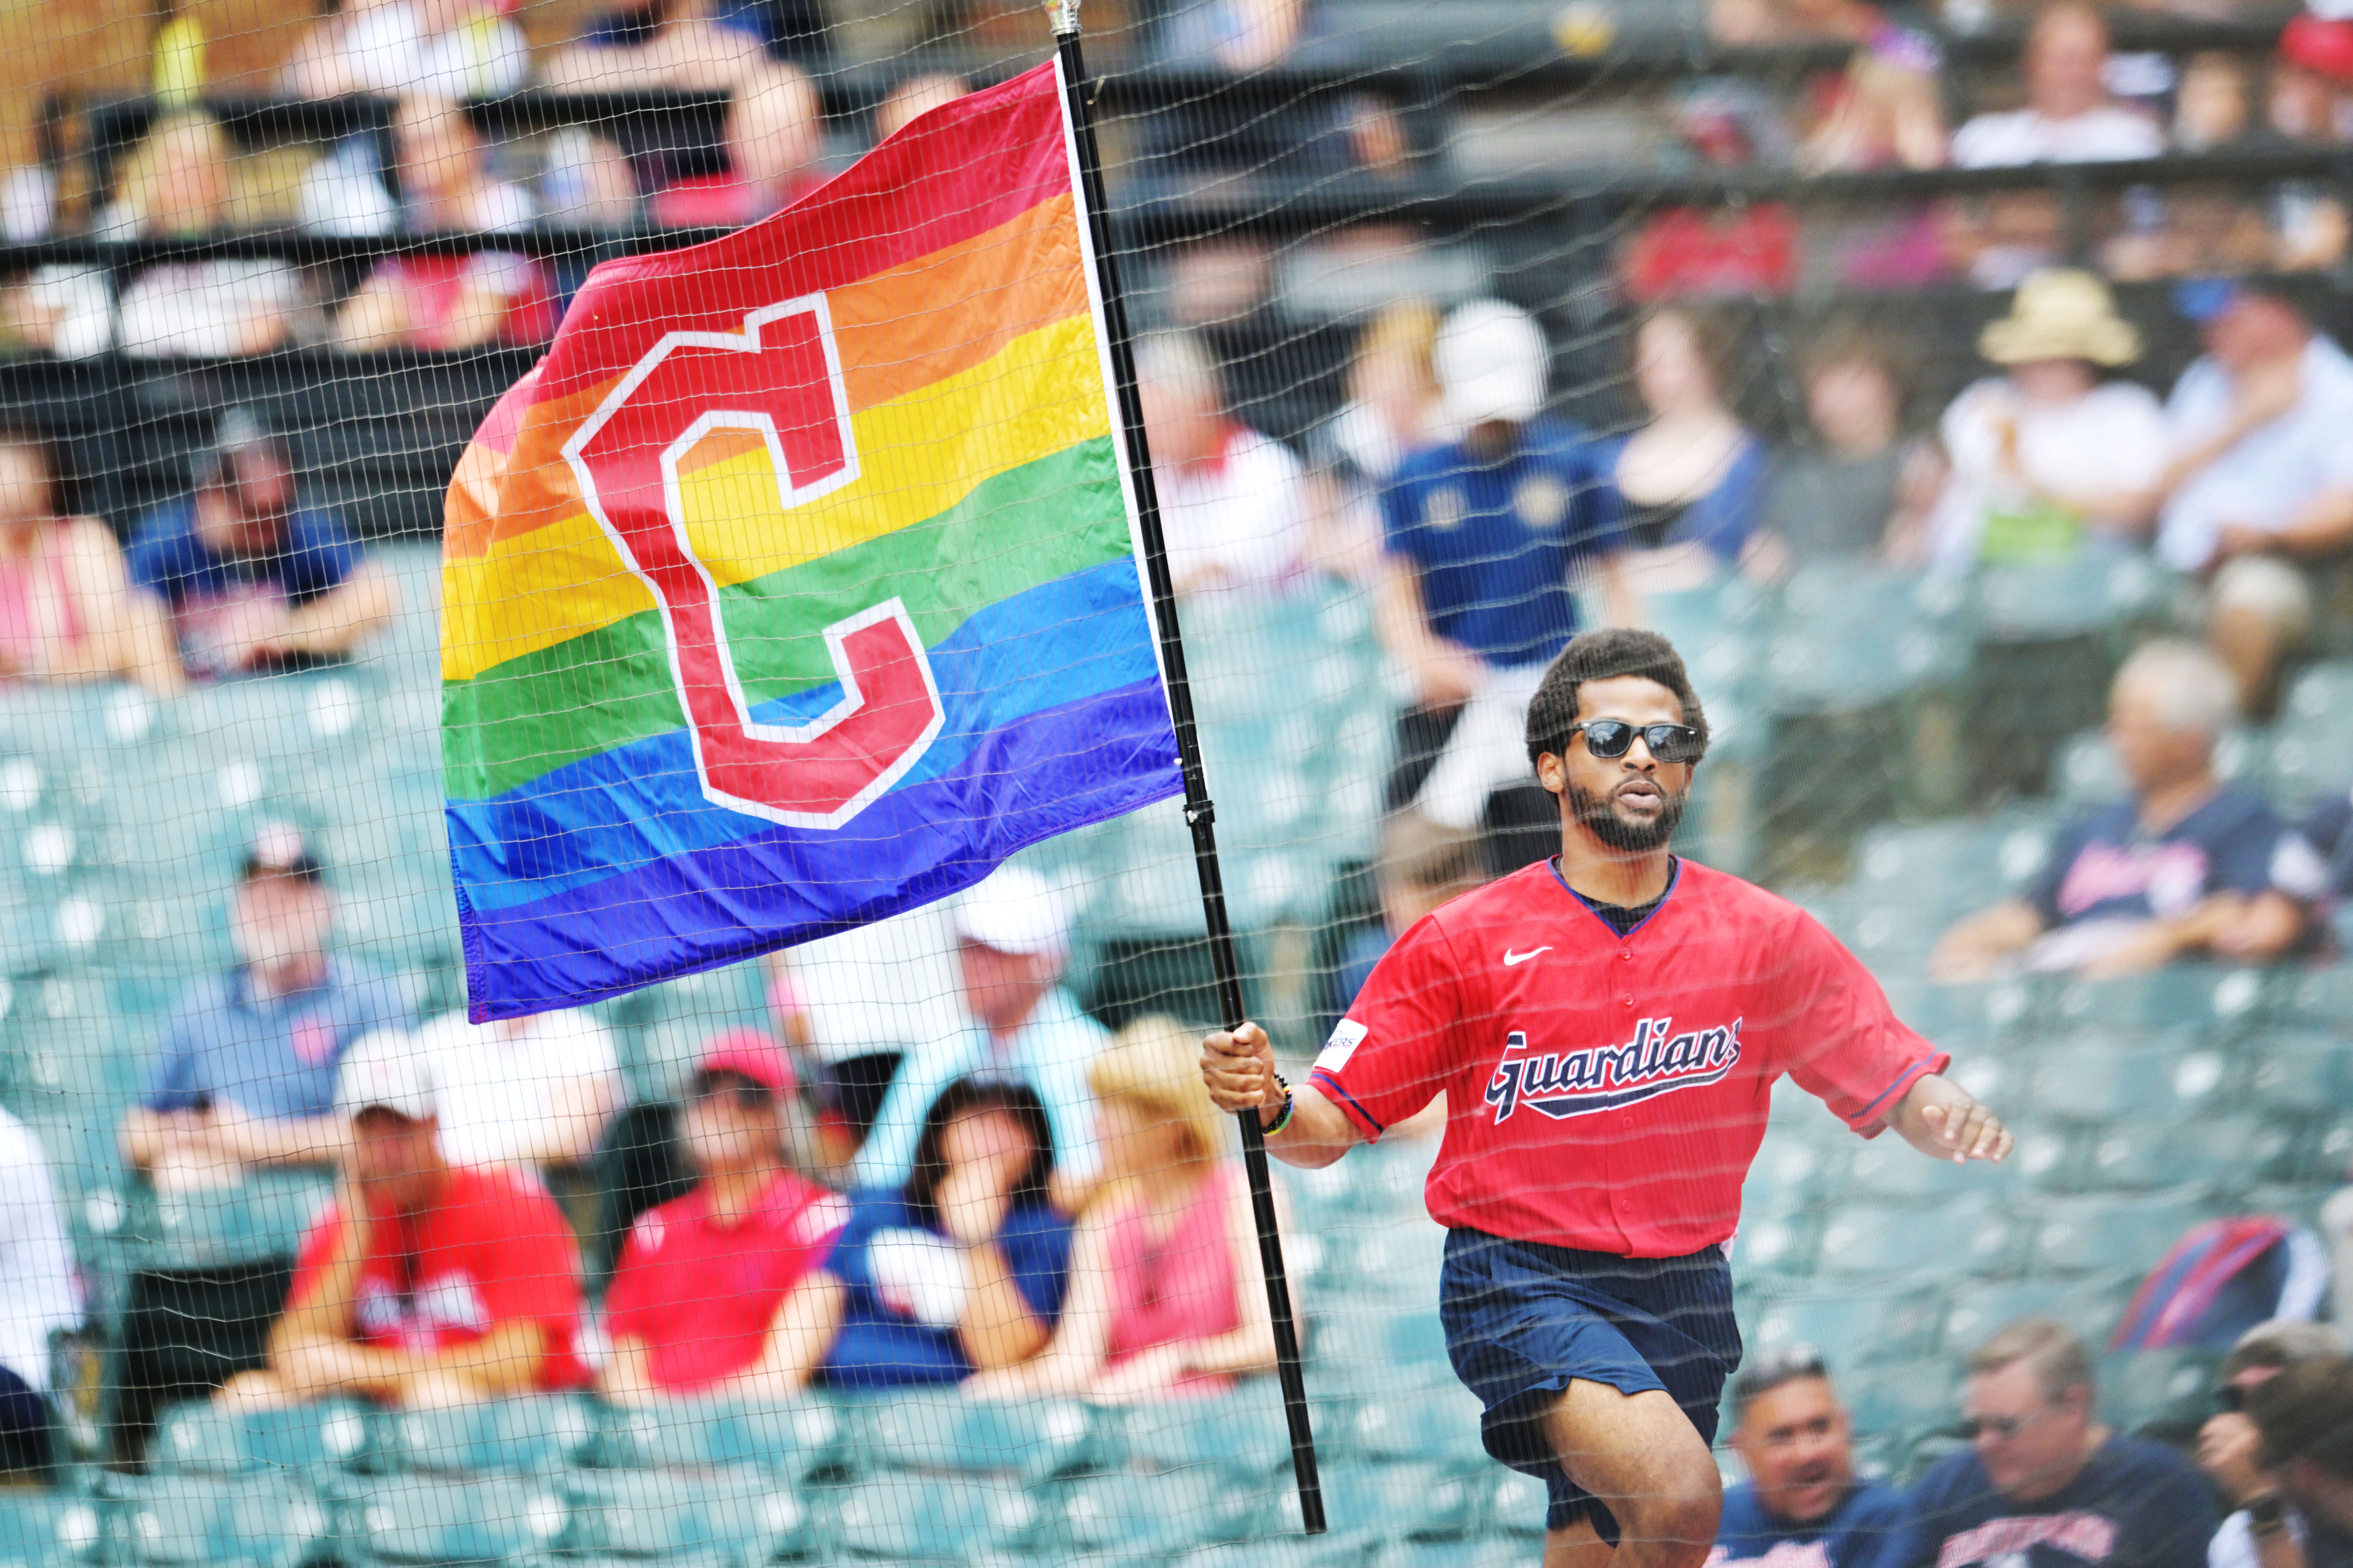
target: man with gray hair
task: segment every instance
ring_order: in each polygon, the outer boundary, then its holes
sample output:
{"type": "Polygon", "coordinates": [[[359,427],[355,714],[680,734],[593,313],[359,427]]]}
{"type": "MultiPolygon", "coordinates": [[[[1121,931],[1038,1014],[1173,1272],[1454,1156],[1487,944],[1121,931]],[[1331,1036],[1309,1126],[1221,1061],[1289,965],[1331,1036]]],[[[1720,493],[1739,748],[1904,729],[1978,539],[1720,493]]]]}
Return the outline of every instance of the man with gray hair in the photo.
{"type": "Polygon", "coordinates": [[[1189,332],[1166,331],[1146,335],[1136,347],[1139,390],[1164,524],[1173,585],[1178,593],[1285,591],[1302,582],[1309,556],[1301,464],[1282,444],[1230,416],[1221,371],[1203,342],[1189,332]]]}
{"type": "Polygon", "coordinates": [[[1998,1563],[2004,1568],[2071,1568],[2114,1563],[2119,1568],[2204,1568],[2206,1547],[2216,1522],[2207,1487],[2188,1459],[2163,1445],[2121,1435],[2096,1421],[2091,1362],[2081,1342],[2063,1325],[2048,1319],[2026,1319],[2002,1328],[1968,1359],[1963,1424],[1972,1447],[1933,1464],[1915,1487],[1911,1524],[1901,1568],[1968,1568],[1998,1563]]]}
{"type": "Polygon", "coordinates": [[[2236,710],[2236,688],[2230,671],[2207,649],[2184,640],[2145,643],[2120,668],[2111,690],[2107,734],[2131,790],[2131,799],[2091,807],[2063,832],[2036,882],[2026,893],[1962,921],[1946,932],[1930,957],[1931,973],[1948,983],[1981,979],[2010,967],[2098,977],[2155,969],[2180,956],[2209,952],[2249,962],[2267,962],[2287,948],[2297,933],[2250,919],[2257,896],[2266,889],[2281,826],[2261,796],[2217,778],[2213,765],[2214,741],[2236,710]]]}

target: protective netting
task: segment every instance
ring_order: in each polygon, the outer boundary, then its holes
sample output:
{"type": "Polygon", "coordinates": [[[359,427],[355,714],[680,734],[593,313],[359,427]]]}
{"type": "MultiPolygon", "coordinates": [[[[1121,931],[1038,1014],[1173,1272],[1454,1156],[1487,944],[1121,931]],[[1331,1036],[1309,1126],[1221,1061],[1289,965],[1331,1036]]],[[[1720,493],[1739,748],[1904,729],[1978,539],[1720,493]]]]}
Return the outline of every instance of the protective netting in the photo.
{"type": "MultiPolygon", "coordinates": [[[[226,0],[16,0],[0,13],[0,1558],[50,1563],[1498,1563],[1542,1553],[1547,1483],[1491,1458],[1481,1424],[1524,1340],[1470,1297],[1423,1191],[1448,1121],[1556,1128],[1565,1152],[1473,1179],[1733,1229],[1683,1177],[1745,1186],[1727,1289],[1754,1378],[1717,1434],[1729,1562],[1792,1540],[1826,1566],[2072,1560],[2291,1568],[2241,1506],[2283,1486],[2301,1552],[2346,1562],[2344,1384],[2209,1435],[2208,1471],[2086,1436],[2079,1346],[2107,1425],[2187,1450],[2230,1379],[2320,1353],[2293,1332],[2222,1363],[2262,1320],[2329,1318],[2352,1309],[2353,1012],[2337,900],[2353,882],[2353,365],[2344,358],[2353,21],[2233,0],[2124,7],[1821,0],[1091,0],[1089,86],[1245,995],[1293,1086],[1335,1102],[1382,955],[1431,910],[1562,850],[1560,802],[1529,777],[1525,710],[1575,629],[1649,626],[1679,649],[1709,726],[1676,849],[1788,897],[1843,942],[2019,1141],[2000,1168],[1920,1159],[1858,1093],[1826,1115],[1795,1082],[1639,1156],[1596,1153],[1622,1103],[1673,1119],[1715,1018],[1672,1019],[1740,962],[1700,940],[1606,1039],[1465,1014],[1515,1064],[1425,1076],[1451,1097],[1323,1169],[1275,1169],[1332,1533],[1303,1542],[1239,1145],[1194,1066],[1220,1005],[1124,485],[1100,300],[1050,89],[1050,154],[935,129],[1054,52],[1042,8],[1009,0],[346,0],[340,11],[226,0]],[[755,331],[775,375],[628,400],[664,331],[755,331]],[[591,268],[708,241],[713,259],[589,300],[591,268]],[[841,777],[775,795],[759,758],[833,735],[841,777]],[[723,237],[831,191],[836,205],[759,252],[723,237]],[[2053,1429],[2063,1502],[2013,1478],[2053,1429]]],[[[1635,1345],[1704,1429],[1734,1352],[1689,1321],[1635,1345]]],[[[1843,1039],[1864,1002],[1826,986],[1786,1026],[1843,1039]]],[[[1594,1250],[1651,1254],[1628,1218],[1594,1250]]]]}

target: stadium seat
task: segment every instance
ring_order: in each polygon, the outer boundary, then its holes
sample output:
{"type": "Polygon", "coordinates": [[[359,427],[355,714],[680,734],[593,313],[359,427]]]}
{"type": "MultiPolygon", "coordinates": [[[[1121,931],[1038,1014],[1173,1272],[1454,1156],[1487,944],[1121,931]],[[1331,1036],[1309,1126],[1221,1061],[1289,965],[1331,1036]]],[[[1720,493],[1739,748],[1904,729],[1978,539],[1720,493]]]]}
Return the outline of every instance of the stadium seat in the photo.
{"type": "Polygon", "coordinates": [[[735,1466],[694,1471],[573,1471],[561,1480],[571,1510],[565,1543],[567,1552],[588,1552],[623,1559],[662,1562],[705,1557],[752,1565],[806,1553],[817,1547],[818,1537],[818,1491],[807,1494],[766,1468],[735,1466]]]}
{"type": "Polygon", "coordinates": [[[344,1562],[372,1564],[480,1565],[483,1568],[524,1563],[555,1547],[566,1533],[569,1506],[553,1484],[509,1477],[466,1479],[406,1475],[383,1479],[340,1505],[337,1556],[344,1562]]]}
{"type": "Polygon", "coordinates": [[[2353,1177],[2353,1111],[2341,1112],[2312,1127],[2295,1152],[2295,1178],[2306,1185],[2328,1186],[2353,1177]]]}
{"type": "Polygon", "coordinates": [[[863,1428],[864,1444],[878,1467],[1012,1477],[1031,1485],[1102,1464],[1114,1446],[1108,1421],[1099,1425],[1095,1407],[1073,1401],[971,1402],[951,1388],[907,1394],[876,1405],[863,1428]]]}
{"type": "Polygon", "coordinates": [[[1840,1384],[1841,1393],[1847,1401],[1854,1427],[1859,1433],[1910,1435],[1954,1422],[1957,1418],[1957,1372],[1953,1363],[1939,1359],[1883,1365],[1867,1378],[1850,1378],[1840,1384]]]}
{"type": "Polygon", "coordinates": [[[2093,1196],[2055,1200],[2043,1206],[2031,1219],[2033,1267],[2039,1275],[2052,1276],[2146,1272],[2190,1228],[2211,1215],[2205,1202],[2194,1195],[2169,1194],[2128,1198],[2093,1196]]]}
{"type": "MultiPolygon", "coordinates": [[[[1167,1473],[1208,1468],[1229,1468],[1254,1474],[1288,1469],[1291,1462],[1286,1419],[1278,1394],[1259,1378],[1219,1398],[1138,1404],[1120,1408],[1120,1446],[1129,1467],[1150,1473],[1167,1473]]],[[[1309,1389],[1313,1398],[1321,1374],[1309,1389]]]]}
{"type": "Polygon", "coordinates": [[[1461,1464],[1476,1463],[1485,1457],[1479,1428],[1482,1408],[1479,1398],[1451,1376],[1413,1386],[1368,1391],[1355,1405],[1343,1426],[1318,1426],[1318,1441],[1381,1462],[1428,1459],[1461,1464]]]}
{"type": "Polygon", "coordinates": [[[1883,1135],[1856,1147],[1845,1174],[1841,1189],[1852,1198],[1891,1204],[1909,1201],[1934,1202],[1976,1194],[2008,1186],[2012,1179],[2010,1170],[1981,1164],[1961,1165],[1947,1160],[1928,1159],[1898,1137],[1883,1135]]]}
{"type": "Polygon", "coordinates": [[[367,1406],[344,1399],[270,1411],[227,1411],[207,1402],[178,1405],[163,1414],[147,1451],[150,1467],[160,1474],[229,1475],[275,1473],[316,1480],[324,1474],[363,1468],[370,1458],[375,1427],[367,1406]]]}
{"type": "Polygon", "coordinates": [[[2052,1010],[2033,1021],[2038,1034],[2059,1041],[2068,1037],[2068,1032],[2088,1024],[2116,1032],[2200,1027],[2243,1023],[2261,1016],[2266,998],[2266,975],[2263,971],[2205,963],[2177,963],[2154,972],[2102,981],[2073,980],[2062,987],[2052,1010]]]}
{"type": "Polygon", "coordinates": [[[1857,848],[1855,887],[1866,903],[1932,903],[1949,920],[2011,894],[2041,870],[2047,857],[2053,825],[2041,816],[2011,816],[1979,821],[1975,819],[1876,828],[1865,835],[1857,848]]]}
{"type": "Polygon", "coordinates": [[[331,1537],[331,1520],[327,1506],[299,1486],[277,1476],[216,1477],[171,1474],[149,1479],[109,1478],[108,1488],[118,1502],[111,1515],[118,1543],[112,1553],[119,1564],[206,1564],[216,1568],[297,1568],[331,1537]]]}
{"type": "Polygon", "coordinates": [[[2272,1116],[2243,1114],[2199,1119],[2170,1126],[2154,1127],[2133,1121],[2100,1129],[2088,1142],[2079,1170],[2083,1187],[2095,1190],[2145,1192],[2195,1183],[2217,1193],[2292,1175],[2299,1151],[2298,1128],[2272,1116]]]}
{"type": "MultiPolygon", "coordinates": [[[[904,1563],[961,1563],[987,1552],[1019,1550],[1045,1529],[1071,1526],[1061,1499],[979,1481],[896,1472],[873,1476],[840,1489],[834,1512],[835,1539],[847,1556],[904,1563]]],[[[1108,1518],[1085,1521],[1092,1527],[1112,1531],[1133,1501],[1107,1500],[1108,1518]]]]}
{"type": "Polygon", "coordinates": [[[1820,1278],[1845,1281],[1949,1279],[1970,1272],[2003,1267],[2013,1258],[2016,1229],[2007,1207],[1989,1193],[1955,1197],[1932,1208],[1852,1204],[1834,1211],[1823,1229],[1818,1268],[1820,1278]]]}
{"type": "Polygon", "coordinates": [[[815,1399],[779,1405],[752,1405],[718,1403],[673,1403],[613,1411],[596,1449],[599,1463],[610,1468],[682,1468],[719,1465],[760,1464],[791,1479],[803,1479],[844,1458],[845,1407],[815,1399]]]}
{"type": "Polygon", "coordinates": [[[585,1464],[594,1456],[599,1436],[597,1415],[586,1402],[573,1395],[510,1398],[444,1410],[412,1410],[389,1414],[381,1420],[372,1460],[382,1470],[460,1474],[534,1473],[585,1464]]]}
{"type": "Polygon", "coordinates": [[[0,1489],[0,1560],[34,1568],[62,1568],[100,1561],[105,1544],[105,1511],[111,1505],[102,1499],[60,1492],[26,1489],[0,1489]]]}
{"type": "Polygon", "coordinates": [[[2008,642],[2043,642],[2102,632],[2158,605],[2167,589],[2165,576],[2151,559],[2136,553],[2085,551],[2065,560],[1987,566],[1975,577],[1975,617],[1988,638],[2008,642]]]}
{"type": "Polygon", "coordinates": [[[1871,1363],[1908,1360],[1930,1352],[1936,1329],[1938,1295],[1900,1287],[1883,1291],[1862,1293],[1846,1291],[1788,1297],[1768,1296],[1758,1307],[1744,1314],[1746,1335],[1753,1352],[1794,1344],[1811,1344],[1838,1369],[1871,1363]]]}
{"type": "Polygon", "coordinates": [[[2353,1025],[2353,965],[2336,963],[2301,973],[2285,988],[2279,1013],[2287,1021],[2297,1025],[2343,1027],[2353,1025]]]}
{"type": "Polygon", "coordinates": [[[2341,721],[2353,700],[2353,664],[2339,662],[2313,667],[2294,680],[2283,706],[2284,723],[2271,750],[2266,778],[2273,794],[2291,810],[2300,810],[2345,789],[2353,776],[2353,734],[2341,721]]]}
{"type": "Polygon", "coordinates": [[[177,1192],[154,1197],[154,1228],[136,1257],[140,1267],[164,1269],[214,1268],[292,1256],[305,1229],[330,1194],[330,1182],[321,1174],[297,1169],[251,1170],[236,1187],[177,1192]]]}
{"type": "Polygon", "coordinates": [[[2099,1401],[2102,1415],[2126,1431],[2139,1431],[2153,1427],[2176,1436],[2190,1432],[2217,1408],[2211,1395],[2214,1371],[2223,1352],[2210,1349],[2116,1351],[2104,1357],[2099,1367],[2099,1401]]]}
{"type": "Polygon", "coordinates": [[[1940,1331],[1939,1352],[1948,1359],[1964,1358],[2004,1325],[2030,1317],[2049,1317],[2064,1323],[2089,1344],[2105,1343],[2122,1303],[2138,1279],[2127,1274],[2105,1284],[2044,1281],[2003,1283],[1968,1283],[1956,1287],[1947,1298],[1940,1331]]]}
{"type": "Polygon", "coordinates": [[[2353,1105],[2353,1040],[2345,1031],[2303,1028],[2267,1034],[2262,1038],[2259,1057],[2248,1077],[2249,1091],[2256,1106],[2268,1115],[2296,1116],[2353,1105]]]}
{"type": "Polygon", "coordinates": [[[2083,1042],[2073,1047],[2056,1037],[2033,1066],[2028,1100],[2042,1118],[2101,1126],[2130,1123],[2143,1127],[2207,1113],[2226,1098],[2230,1084],[2225,1058],[2218,1051],[2159,1047],[2115,1049],[2083,1042]]]}

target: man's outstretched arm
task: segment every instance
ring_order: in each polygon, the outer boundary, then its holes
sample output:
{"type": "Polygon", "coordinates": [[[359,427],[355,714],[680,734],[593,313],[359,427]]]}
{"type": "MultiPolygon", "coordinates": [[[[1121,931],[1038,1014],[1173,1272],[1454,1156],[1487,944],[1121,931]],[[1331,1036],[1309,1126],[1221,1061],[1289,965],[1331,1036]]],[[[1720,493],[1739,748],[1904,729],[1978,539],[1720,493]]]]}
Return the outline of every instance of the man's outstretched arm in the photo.
{"type": "Polygon", "coordinates": [[[1998,1116],[1950,1079],[1936,1074],[1927,1074],[1915,1080],[1886,1123],[1913,1146],[1931,1157],[1962,1163],[1973,1160],[2004,1161],[2012,1147],[2013,1139],[1998,1116]]]}
{"type": "MultiPolygon", "coordinates": [[[[1255,1024],[1244,1023],[1236,1031],[1215,1031],[1205,1037],[1201,1064],[1204,1080],[1213,1101],[1222,1110],[1232,1113],[1257,1107],[1263,1124],[1280,1115],[1284,1092],[1276,1080],[1273,1053],[1266,1033],[1255,1024]]],[[[1267,1136],[1268,1152],[1288,1164],[1313,1169],[1332,1165],[1364,1138],[1355,1122],[1314,1089],[1303,1084],[1294,1087],[1296,1110],[1291,1121],[1282,1131],[1267,1136]]]]}

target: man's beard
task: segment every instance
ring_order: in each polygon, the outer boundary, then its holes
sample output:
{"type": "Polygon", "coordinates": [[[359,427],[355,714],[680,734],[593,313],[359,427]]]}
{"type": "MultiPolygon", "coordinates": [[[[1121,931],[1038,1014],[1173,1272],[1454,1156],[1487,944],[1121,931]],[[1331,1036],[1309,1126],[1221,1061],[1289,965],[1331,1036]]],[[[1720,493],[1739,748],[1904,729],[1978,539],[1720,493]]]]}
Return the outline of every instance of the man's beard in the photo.
{"type": "Polygon", "coordinates": [[[1594,795],[1570,784],[1567,795],[1575,819],[1609,847],[1629,853],[1647,853],[1667,846],[1677,829],[1685,807],[1688,792],[1675,793],[1661,788],[1662,805],[1655,819],[1646,824],[1630,823],[1617,814],[1612,797],[1594,795]]]}

